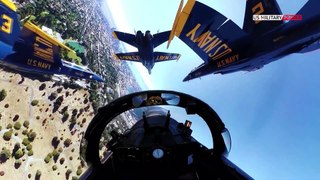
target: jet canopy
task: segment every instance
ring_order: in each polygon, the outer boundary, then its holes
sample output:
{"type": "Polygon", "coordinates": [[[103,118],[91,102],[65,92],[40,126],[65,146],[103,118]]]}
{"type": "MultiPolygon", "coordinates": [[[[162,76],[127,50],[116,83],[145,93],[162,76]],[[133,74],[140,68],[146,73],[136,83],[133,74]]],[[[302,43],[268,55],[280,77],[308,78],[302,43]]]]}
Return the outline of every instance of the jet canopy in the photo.
{"type": "MultiPolygon", "coordinates": [[[[134,159],[139,156],[139,159],[160,158],[162,153],[166,155],[175,152],[175,147],[186,149],[196,147],[206,151],[212,151],[219,156],[227,156],[231,146],[231,139],[229,133],[224,124],[214,110],[208,105],[202,101],[189,95],[172,91],[142,91],[144,92],[135,93],[121,97],[99,109],[97,114],[90,123],[82,140],[80,150],[82,159],[93,168],[106,166],[111,156],[116,156],[117,152],[124,151],[124,156],[133,155],[129,157],[134,159]],[[192,132],[191,127],[192,123],[196,124],[198,120],[203,120],[211,135],[212,143],[212,147],[207,148],[191,136],[192,132]],[[175,113],[181,113],[184,108],[186,115],[197,115],[199,119],[189,119],[179,115],[175,115],[175,113]]],[[[208,133],[205,139],[210,137],[208,133]]]]}

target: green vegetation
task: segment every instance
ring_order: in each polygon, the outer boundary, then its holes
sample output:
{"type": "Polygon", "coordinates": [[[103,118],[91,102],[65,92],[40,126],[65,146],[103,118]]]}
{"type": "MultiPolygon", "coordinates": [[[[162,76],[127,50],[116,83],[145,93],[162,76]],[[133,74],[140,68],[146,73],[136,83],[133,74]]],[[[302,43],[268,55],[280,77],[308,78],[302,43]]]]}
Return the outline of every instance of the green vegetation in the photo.
{"type": "Polygon", "coordinates": [[[30,144],[29,143],[26,147],[26,148],[29,152],[32,148],[32,145],[30,144]]]}
{"type": "Polygon", "coordinates": [[[69,115],[69,114],[66,110],[63,114],[63,117],[62,118],[64,121],[68,119],[69,115]]]}
{"type": "Polygon", "coordinates": [[[62,157],[60,160],[60,164],[63,164],[65,162],[65,158],[62,157]]]}
{"type": "Polygon", "coordinates": [[[25,128],[29,128],[30,122],[26,120],[27,121],[24,121],[23,125],[25,128]]]}
{"type": "Polygon", "coordinates": [[[48,163],[51,161],[52,155],[50,152],[45,158],[44,160],[47,164],[48,163]]]}
{"type": "Polygon", "coordinates": [[[8,129],[12,129],[12,125],[13,124],[9,123],[6,128],[8,129]]]}
{"type": "Polygon", "coordinates": [[[21,148],[21,146],[19,142],[17,142],[14,146],[15,149],[17,149],[21,148]]]}
{"type": "Polygon", "coordinates": [[[2,101],[6,98],[7,94],[6,90],[4,89],[3,88],[0,92],[0,103],[2,101]]]}
{"type": "Polygon", "coordinates": [[[67,61],[72,62],[78,65],[83,65],[81,64],[82,60],[78,55],[77,57],[77,55],[74,51],[70,51],[66,49],[62,49],[61,56],[62,59],[67,61]]]}
{"type": "Polygon", "coordinates": [[[27,131],[26,129],[22,131],[23,136],[24,135],[27,135],[28,133],[28,129],[27,131]]]}
{"type": "Polygon", "coordinates": [[[55,148],[52,153],[52,155],[54,158],[58,158],[60,154],[55,148]]]}
{"type": "Polygon", "coordinates": [[[69,120],[71,124],[75,124],[77,121],[77,120],[76,116],[72,116],[70,120],[69,120]]]}
{"type": "Polygon", "coordinates": [[[20,149],[19,149],[15,152],[14,156],[16,159],[20,159],[24,154],[24,152],[20,149]]]}
{"type": "Polygon", "coordinates": [[[55,165],[53,165],[52,168],[53,171],[57,170],[57,166],[55,165]]]}
{"type": "Polygon", "coordinates": [[[61,147],[59,147],[58,152],[61,153],[63,152],[63,148],[61,147]]]}
{"type": "Polygon", "coordinates": [[[5,141],[9,141],[11,139],[13,131],[11,128],[10,130],[4,133],[3,138],[5,141]]]}
{"type": "MultiPolygon", "coordinates": [[[[91,69],[99,74],[104,74],[104,77],[107,81],[107,86],[114,89],[115,85],[118,81],[119,70],[121,67],[112,62],[112,58],[110,56],[110,46],[118,43],[110,41],[105,41],[107,37],[102,33],[102,35],[98,29],[96,34],[88,33],[88,20],[84,18],[82,13],[72,1],[63,1],[57,0],[61,3],[54,3],[57,2],[53,0],[40,1],[25,1],[25,4],[20,8],[17,11],[21,18],[21,22],[30,21],[41,27],[42,25],[51,28],[53,31],[53,37],[59,32],[63,39],[67,39],[64,44],[72,49],[77,53],[70,51],[61,52],[61,57],[66,60],[72,61],[78,64],[88,65],[91,69]],[[92,42],[96,42],[102,45],[101,48],[96,48],[92,47],[92,42]],[[98,67],[96,62],[98,61],[104,63],[104,68],[98,67]],[[71,9],[72,11],[66,9],[71,9]]],[[[95,111],[104,103],[104,99],[99,95],[95,95],[95,88],[90,93],[92,97],[93,106],[95,111]]],[[[94,24],[104,24],[104,18],[96,18],[91,22],[94,24]]],[[[96,15],[95,13],[99,11],[99,9],[92,14],[96,15]]],[[[119,49],[119,47],[114,47],[115,49],[119,49]]],[[[109,29],[102,26],[102,28],[109,29]]]]}
{"type": "Polygon", "coordinates": [[[66,172],[66,174],[67,176],[71,174],[72,172],[71,168],[70,170],[69,168],[66,172]]]}
{"type": "Polygon", "coordinates": [[[75,176],[74,177],[73,175],[72,180],[78,180],[79,178],[75,176]]]}
{"type": "Polygon", "coordinates": [[[64,142],[64,145],[67,147],[69,147],[71,143],[71,139],[67,138],[64,142]]]}
{"type": "Polygon", "coordinates": [[[82,169],[80,168],[78,168],[76,172],[76,173],[78,176],[82,174],[82,169]]]}
{"type": "Polygon", "coordinates": [[[33,154],[33,150],[31,150],[33,149],[29,150],[27,154],[28,156],[32,156],[33,154]]]}
{"type": "Polygon", "coordinates": [[[21,123],[20,122],[16,122],[14,125],[14,129],[19,130],[20,130],[21,126],[21,123]]]}
{"type": "Polygon", "coordinates": [[[24,138],[22,142],[23,145],[27,146],[31,143],[30,142],[28,138],[24,138]]]}
{"type": "Polygon", "coordinates": [[[77,54],[85,53],[85,48],[78,43],[78,42],[74,40],[66,39],[64,43],[66,44],[64,45],[66,45],[72,49],[76,52],[77,52],[77,54]]]}
{"type": "Polygon", "coordinates": [[[5,149],[7,148],[6,147],[2,148],[2,149],[0,153],[0,158],[4,160],[5,161],[11,157],[11,153],[9,149],[5,149]]]}
{"type": "Polygon", "coordinates": [[[18,168],[21,166],[22,162],[19,158],[18,160],[15,161],[15,167],[18,168]]]}
{"type": "Polygon", "coordinates": [[[28,134],[28,137],[29,141],[33,142],[37,134],[35,133],[37,132],[32,132],[28,134]]]}
{"type": "Polygon", "coordinates": [[[31,103],[32,106],[34,106],[38,105],[39,101],[37,100],[33,100],[31,103]]]}
{"type": "Polygon", "coordinates": [[[40,177],[41,176],[41,172],[42,171],[38,170],[36,172],[36,177],[40,177]]]}

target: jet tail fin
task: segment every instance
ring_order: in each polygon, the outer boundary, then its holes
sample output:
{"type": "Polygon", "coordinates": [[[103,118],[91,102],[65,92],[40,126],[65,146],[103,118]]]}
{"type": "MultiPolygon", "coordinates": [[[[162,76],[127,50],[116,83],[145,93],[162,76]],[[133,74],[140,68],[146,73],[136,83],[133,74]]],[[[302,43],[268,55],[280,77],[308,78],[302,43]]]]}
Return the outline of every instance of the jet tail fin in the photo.
{"type": "Polygon", "coordinates": [[[319,15],[319,13],[320,1],[318,0],[309,0],[298,12],[297,14],[302,16],[303,19],[311,18],[312,16],[319,15]]]}
{"type": "Polygon", "coordinates": [[[251,34],[260,34],[270,30],[271,29],[284,23],[282,22],[284,21],[254,21],[253,19],[253,15],[282,15],[282,13],[276,0],[247,0],[246,6],[245,17],[243,26],[243,30],[248,33],[251,34]]]}
{"type": "Polygon", "coordinates": [[[156,52],[154,52],[154,59],[156,63],[159,62],[174,60],[179,60],[180,56],[181,56],[180,54],[172,53],[156,52]]]}
{"type": "Polygon", "coordinates": [[[181,12],[179,8],[172,30],[174,35],[178,37],[186,44],[196,53],[200,56],[203,61],[207,63],[222,58],[231,54],[232,52],[237,51],[243,46],[243,43],[240,46],[239,42],[247,42],[247,41],[242,40],[248,38],[248,35],[236,24],[217,11],[211,8],[204,4],[194,0],[188,0],[181,12]]]}
{"type": "Polygon", "coordinates": [[[16,11],[16,6],[9,0],[0,0],[0,44],[3,43],[13,46],[14,42],[17,40],[20,30],[18,18],[16,11]]]}
{"type": "Polygon", "coordinates": [[[168,41],[171,31],[167,31],[159,33],[153,35],[153,40],[154,48],[155,48],[160,45],[167,41],[168,41]]]}

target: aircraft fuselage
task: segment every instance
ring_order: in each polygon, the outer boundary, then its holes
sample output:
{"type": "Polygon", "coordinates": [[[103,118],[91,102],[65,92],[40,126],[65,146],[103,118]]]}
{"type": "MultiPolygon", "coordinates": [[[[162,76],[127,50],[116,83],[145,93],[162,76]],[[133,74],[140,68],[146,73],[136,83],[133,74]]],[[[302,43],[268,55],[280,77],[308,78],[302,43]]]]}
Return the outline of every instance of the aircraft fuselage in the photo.
{"type": "Polygon", "coordinates": [[[144,35],[141,31],[136,34],[136,41],[138,45],[138,51],[140,55],[143,66],[144,65],[148,70],[150,74],[152,69],[155,63],[153,54],[154,52],[154,46],[152,41],[153,37],[150,32],[151,31],[146,31],[146,32],[144,35]]]}
{"type": "Polygon", "coordinates": [[[89,69],[84,69],[80,66],[76,65],[76,64],[65,61],[62,61],[63,65],[62,67],[57,67],[59,68],[53,67],[52,69],[50,64],[46,64],[39,61],[35,62],[37,60],[28,59],[26,65],[25,63],[13,62],[15,63],[2,60],[0,60],[0,65],[1,65],[10,69],[31,74],[46,75],[51,75],[58,74],[62,75],[67,74],[72,77],[77,78],[91,79],[100,81],[99,77],[95,76],[89,69]]]}
{"type": "Polygon", "coordinates": [[[261,68],[265,65],[293,53],[303,53],[312,51],[320,48],[320,14],[299,22],[297,21],[293,21],[285,23],[265,33],[254,36],[248,35],[236,41],[238,49],[232,49],[230,54],[217,60],[210,60],[206,63],[198,67],[190,73],[188,75],[184,80],[185,81],[213,73],[216,74],[226,74],[241,71],[254,71],[261,68]]]}
{"type": "Polygon", "coordinates": [[[228,65],[224,62],[226,68],[217,69],[216,73],[220,73],[224,74],[241,70],[250,71],[258,69],[269,63],[279,59],[292,53],[302,53],[312,51],[320,48],[320,13],[319,15],[299,22],[292,21],[284,24],[277,27],[273,30],[266,33],[260,36],[254,37],[249,37],[252,41],[248,44],[242,49],[238,50],[239,54],[239,60],[232,63],[228,65]]]}

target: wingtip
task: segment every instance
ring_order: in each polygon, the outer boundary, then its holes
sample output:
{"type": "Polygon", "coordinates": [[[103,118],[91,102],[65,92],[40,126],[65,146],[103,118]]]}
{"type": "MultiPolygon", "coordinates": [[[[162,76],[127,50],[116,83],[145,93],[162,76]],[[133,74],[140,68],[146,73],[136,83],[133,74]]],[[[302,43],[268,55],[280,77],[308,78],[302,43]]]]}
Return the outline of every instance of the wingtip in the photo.
{"type": "Polygon", "coordinates": [[[113,54],[114,60],[119,61],[120,60],[118,56],[115,54],[113,54]]]}
{"type": "Polygon", "coordinates": [[[177,61],[180,59],[181,55],[180,53],[177,59],[177,61]]]}
{"type": "Polygon", "coordinates": [[[167,50],[169,48],[171,41],[172,40],[168,40],[167,46],[167,50]]]}
{"type": "Polygon", "coordinates": [[[180,17],[181,12],[184,2],[184,0],[181,0],[180,3],[179,7],[176,14],[172,28],[172,29],[170,33],[169,40],[168,38],[167,50],[169,47],[171,42],[174,38],[177,24],[179,20],[179,15],[180,17]]]}
{"type": "Polygon", "coordinates": [[[116,34],[115,31],[112,31],[112,34],[115,39],[119,39],[118,38],[116,34]]]}

